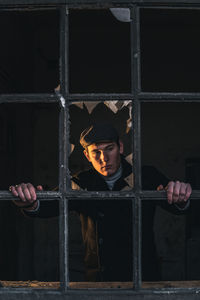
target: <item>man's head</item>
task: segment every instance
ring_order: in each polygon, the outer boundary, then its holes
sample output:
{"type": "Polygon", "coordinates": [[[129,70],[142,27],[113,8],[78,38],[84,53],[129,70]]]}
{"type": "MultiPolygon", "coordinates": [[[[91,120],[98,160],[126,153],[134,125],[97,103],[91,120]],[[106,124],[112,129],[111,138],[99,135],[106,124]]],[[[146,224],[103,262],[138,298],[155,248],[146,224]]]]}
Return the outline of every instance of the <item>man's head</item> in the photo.
{"type": "Polygon", "coordinates": [[[102,123],[97,123],[84,130],[81,134],[80,138],[80,142],[84,149],[84,153],[89,162],[91,162],[93,166],[97,172],[104,176],[110,176],[116,173],[119,168],[121,160],[121,156],[119,155],[123,153],[123,145],[121,141],[119,141],[119,137],[117,131],[110,124],[102,123]]]}

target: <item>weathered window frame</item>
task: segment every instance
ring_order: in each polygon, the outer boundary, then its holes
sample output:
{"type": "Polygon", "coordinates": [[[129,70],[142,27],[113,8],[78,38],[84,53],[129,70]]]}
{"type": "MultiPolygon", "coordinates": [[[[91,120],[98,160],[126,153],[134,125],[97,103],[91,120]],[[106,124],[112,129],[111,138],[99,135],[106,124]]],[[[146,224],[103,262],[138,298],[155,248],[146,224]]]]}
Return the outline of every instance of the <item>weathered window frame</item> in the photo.
{"type": "MultiPolygon", "coordinates": [[[[142,102],[160,102],[164,101],[187,102],[200,102],[200,93],[145,93],[141,91],[140,80],[140,28],[139,23],[140,7],[167,8],[193,8],[200,9],[200,5],[198,0],[159,0],[126,0],[111,1],[100,0],[0,0],[0,9],[36,9],[53,7],[60,10],[60,75],[61,89],[59,94],[34,94],[0,95],[0,103],[34,103],[38,102],[45,103],[55,102],[60,104],[59,145],[59,192],[46,192],[38,193],[39,200],[60,200],[60,277],[61,285],[60,290],[24,288],[0,288],[0,295],[5,299],[36,299],[80,299],[83,297],[87,299],[131,299],[129,298],[140,299],[172,299],[197,299],[200,292],[200,286],[196,288],[186,288],[145,289],[141,289],[141,201],[147,199],[152,199],[165,200],[165,193],[153,191],[142,191],[141,186],[141,128],[140,119],[142,102]],[[133,200],[133,239],[134,243],[133,276],[134,288],[126,290],[120,289],[91,289],[93,290],[81,289],[73,290],[69,288],[68,260],[67,256],[68,250],[67,242],[68,238],[68,232],[67,228],[68,218],[68,200],[79,199],[104,199],[108,198],[108,193],[86,192],[77,193],[70,190],[70,179],[68,167],[68,157],[70,153],[69,133],[69,103],[79,101],[116,100],[132,100],[134,107],[133,113],[134,125],[133,150],[134,148],[134,166],[135,182],[134,191],[130,192],[109,192],[109,199],[115,200],[124,198],[133,200]],[[68,87],[68,14],[69,8],[106,8],[115,7],[130,7],[132,19],[131,26],[131,55],[132,91],[130,94],[69,94],[68,87]]],[[[8,191],[0,191],[0,200],[6,200],[11,201],[13,198],[8,191]]],[[[196,199],[200,198],[200,191],[194,191],[192,194],[192,199],[196,199]]]]}

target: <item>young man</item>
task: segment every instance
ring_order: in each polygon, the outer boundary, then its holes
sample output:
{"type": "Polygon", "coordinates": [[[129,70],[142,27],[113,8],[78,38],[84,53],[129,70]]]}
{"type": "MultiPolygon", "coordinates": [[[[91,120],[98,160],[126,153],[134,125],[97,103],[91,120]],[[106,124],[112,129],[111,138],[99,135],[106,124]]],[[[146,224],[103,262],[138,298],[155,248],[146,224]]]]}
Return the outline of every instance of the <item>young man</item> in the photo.
{"type": "MultiPolygon", "coordinates": [[[[97,200],[92,199],[88,200],[74,201],[70,202],[69,208],[78,212],[80,216],[83,240],[85,250],[86,280],[93,281],[131,281],[132,277],[132,202],[125,198],[121,200],[111,200],[107,199],[97,200]]],[[[117,131],[109,124],[98,123],[91,126],[82,132],[80,138],[80,142],[84,149],[84,154],[91,164],[91,169],[80,173],[72,178],[72,188],[79,190],[81,189],[89,191],[118,191],[129,190],[133,188],[133,181],[132,166],[123,158],[123,144],[119,139],[117,131]]],[[[145,167],[143,170],[143,185],[144,189],[154,189],[157,187],[163,190],[166,185],[168,204],[161,200],[161,205],[165,208],[174,212],[178,212],[183,210],[187,207],[189,197],[191,193],[191,185],[181,182],[168,182],[165,177],[153,168],[145,167]]],[[[159,279],[159,274],[155,248],[153,240],[153,222],[155,206],[153,201],[149,201],[148,205],[143,208],[143,227],[146,231],[142,236],[142,256],[143,280],[154,280],[159,279]]],[[[23,183],[17,186],[11,186],[10,189],[13,195],[20,198],[21,201],[15,201],[16,205],[23,208],[29,216],[49,217],[58,215],[58,205],[57,201],[48,203],[44,202],[39,203],[37,199],[36,191],[32,184],[25,184],[23,183]]],[[[42,190],[41,185],[37,189],[42,190]]]]}

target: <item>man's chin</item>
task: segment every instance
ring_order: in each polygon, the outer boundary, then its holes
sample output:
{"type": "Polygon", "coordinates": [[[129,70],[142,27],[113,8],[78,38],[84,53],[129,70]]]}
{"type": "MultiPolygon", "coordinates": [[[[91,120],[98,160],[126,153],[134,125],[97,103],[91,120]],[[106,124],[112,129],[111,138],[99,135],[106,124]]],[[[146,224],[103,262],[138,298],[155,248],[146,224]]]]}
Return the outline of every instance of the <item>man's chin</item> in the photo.
{"type": "Polygon", "coordinates": [[[114,172],[110,170],[106,171],[105,171],[101,173],[103,176],[108,177],[114,175],[114,172]]]}

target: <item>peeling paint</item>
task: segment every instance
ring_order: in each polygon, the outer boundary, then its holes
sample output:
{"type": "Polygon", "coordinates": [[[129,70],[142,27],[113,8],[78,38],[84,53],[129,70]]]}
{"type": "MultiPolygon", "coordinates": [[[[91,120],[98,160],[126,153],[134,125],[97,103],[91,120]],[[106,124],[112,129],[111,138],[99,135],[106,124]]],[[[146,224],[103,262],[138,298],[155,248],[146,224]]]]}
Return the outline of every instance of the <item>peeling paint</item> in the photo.
{"type": "Polygon", "coordinates": [[[69,105],[75,105],[80,108],[83,109],[84,105],[84,104],[83,100],[82,102],[73,102],[69,105]]]}
{"type": "Polygon", "coordinates": [[[65,101],[64,97],[60,95],[61,96],[59,96],[62,107],[65,108],[65,101]]]}

